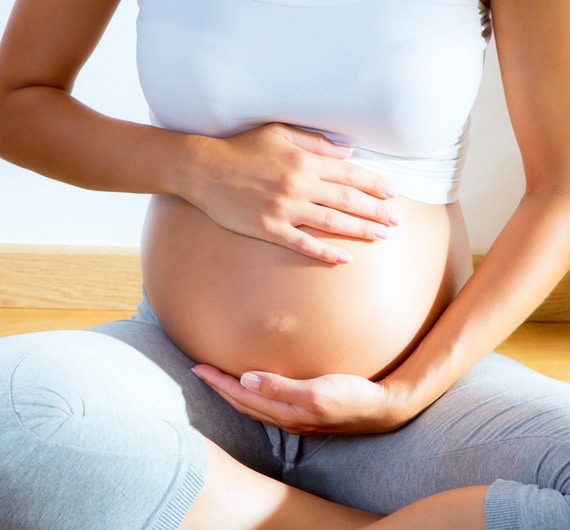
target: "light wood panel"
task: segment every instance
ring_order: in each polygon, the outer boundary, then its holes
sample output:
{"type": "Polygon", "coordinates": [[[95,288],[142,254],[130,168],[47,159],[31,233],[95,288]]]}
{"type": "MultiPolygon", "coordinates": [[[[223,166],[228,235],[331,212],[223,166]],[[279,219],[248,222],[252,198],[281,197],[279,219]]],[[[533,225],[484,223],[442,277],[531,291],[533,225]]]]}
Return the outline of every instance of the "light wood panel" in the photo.
{"type": "Polygon", "coordinates": [[[64,247],[5,245],[0,247],[0,308],[43,308],[48,309],[133,310],[140,299],[141,279],[138,250],[121,248],[64,247]]]}
{"type": "Polygon", "coordinates": [[[518,328],[502,345],[497,348],[498,352],[508,356],[544,374],[570,383],[570,323],[557,323],[527,322],[518,328]]]}

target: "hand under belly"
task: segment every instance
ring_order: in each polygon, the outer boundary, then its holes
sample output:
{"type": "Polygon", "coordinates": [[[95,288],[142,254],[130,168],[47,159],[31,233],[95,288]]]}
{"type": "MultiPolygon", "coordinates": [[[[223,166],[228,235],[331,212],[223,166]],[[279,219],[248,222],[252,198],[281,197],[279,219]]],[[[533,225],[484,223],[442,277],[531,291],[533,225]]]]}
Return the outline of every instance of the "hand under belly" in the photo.
{"type": "Polygon", "coordinates": [[[210,364],[237,376],[249,370],[266,370],[301,379],[329,373],[347,373],[373,378],[384,374],[400,362],[426,333],[463,284],[471,271],[471,258],[459,205],[426,205],[402,198],[397,199],[395,205],[404,217],[401,225],[392,229],[388,241],[366,242],[314,232],[318,236],[348,250],[355,259],[350,265],[328,265],[273,244],[239,235],[218,226],[202,212],[181,199],[171,196],[153,197],[148,214],[142,251],[143,278],[152,306],[165,331],[181,350],[198,362],[210,364]]]}

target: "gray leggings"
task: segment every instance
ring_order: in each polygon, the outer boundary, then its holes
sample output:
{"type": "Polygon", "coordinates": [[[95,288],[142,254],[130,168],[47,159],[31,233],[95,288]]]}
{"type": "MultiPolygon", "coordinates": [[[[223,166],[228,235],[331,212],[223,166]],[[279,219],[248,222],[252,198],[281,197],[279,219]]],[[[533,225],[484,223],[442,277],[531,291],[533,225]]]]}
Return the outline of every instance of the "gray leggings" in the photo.
{"type": "Polygon", "coordinates": [[[55,332],[0,338],[0,527],[4,529],[65,530],[176,529],[203,485],[207,464],[205,435],[247,466],[328,499],[378,513],[389,513],[415,500],[443,490],[478,484],[492,484],[485,503],[489,529],[570,529],[570,385],[544,377],[500,355],[490,354],[422,415],[397,432],[379,435],[298,437],[263,425],[239,414],[190,372],[193,362],[173,345],[158,325],[148,305],[143,303],[135,320],[110,323],[90,331],[55,332]]]}

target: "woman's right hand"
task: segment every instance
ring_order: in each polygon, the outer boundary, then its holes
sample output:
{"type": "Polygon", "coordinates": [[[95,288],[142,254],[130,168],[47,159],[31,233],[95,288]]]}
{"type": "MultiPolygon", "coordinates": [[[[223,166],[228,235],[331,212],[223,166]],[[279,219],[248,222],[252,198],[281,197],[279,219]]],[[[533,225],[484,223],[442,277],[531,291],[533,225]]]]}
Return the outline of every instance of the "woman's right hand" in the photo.
{"type": "Polygon", "coordinates": [[[386,239],[389,226],[397,225],[398,217],[386,202],[396,194],[382,177],[346,161],[353,151],[350,147],[336,145],[321,135],[280,124],[270,124],[224,139],[204,138],[194,153],[203,178],[193,180],[192,189],[182,190],[180,195],[201,209],[218,224],[234,232],[271,242],[328,263],[349,263],[352,258],[348,253],[309,234],[302,227],[314,228],[324,232],[366,240],[386,239]]]}

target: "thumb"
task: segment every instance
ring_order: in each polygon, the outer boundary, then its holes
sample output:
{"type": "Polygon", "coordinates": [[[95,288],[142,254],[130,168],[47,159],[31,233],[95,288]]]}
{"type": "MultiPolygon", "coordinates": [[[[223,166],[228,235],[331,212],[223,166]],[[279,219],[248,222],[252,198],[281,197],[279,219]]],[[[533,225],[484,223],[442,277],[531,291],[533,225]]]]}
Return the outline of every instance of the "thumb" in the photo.
{"type": "Polygon", "coordinates": [[[272,400],[290,403],[294,403],[299,402],[307,391],[310,384],[308,380],[295,380],[272,373],[255,371],[257,372],[245,372],[240,379],[241,386],[248,390],[262,395],[272,400]]]}

